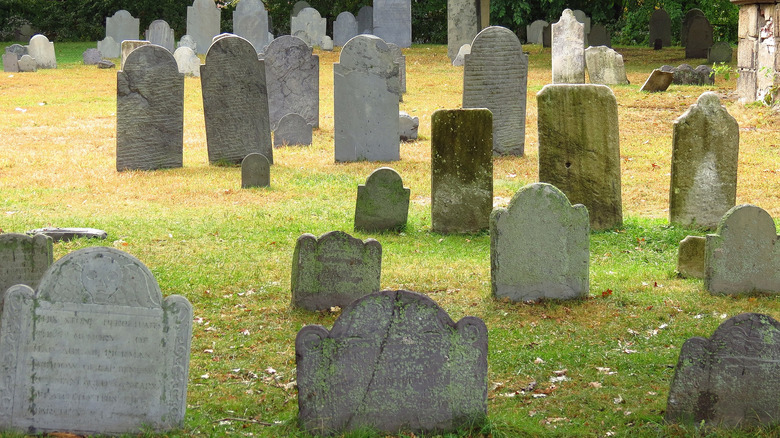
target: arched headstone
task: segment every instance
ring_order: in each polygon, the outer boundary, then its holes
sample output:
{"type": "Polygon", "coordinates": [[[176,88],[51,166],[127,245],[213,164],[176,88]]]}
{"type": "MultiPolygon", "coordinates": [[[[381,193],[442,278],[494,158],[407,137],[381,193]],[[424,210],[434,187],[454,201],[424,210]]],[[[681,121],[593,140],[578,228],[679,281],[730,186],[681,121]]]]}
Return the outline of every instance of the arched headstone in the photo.
{"type": "Polygon", "coordinates": [[[233,13],[233,33],[249,41],[255,48],[256,52],[263,53],[264,49],[270,42],[268,38],[268,13],[265,8],[264,3],[260,0],[241,0],[233,13]]]}
{"type": "Polygon", "coordinates": [[[335,46],[343,46],[345,43],[358,34],[358,24],[357,20],[353,14],[349,12],[343,12],[338,15],[336,20],[333,24],[333,41],[335,46]]]}
{"type": "Polygon", "coordinates": [[[175,51],[175,44],[174,31],[165,20],[154,20],[149,26],[145,33],[145,37],[151,44],[155,44],[163,47],[172,53],[175,51]]]}
{"type": "Polygon", "coordinates": [[[660,47],[667,47],[671,46],[671,19],[668,13],[663,9],[656,9],[651,15],[649,23],[649,46],[654,48],[657,40],[660,40],[660,47]]]}
{"type": "Polygon", "coordinates": [[[28,46],[28,52],[31,57],[35,59],[37,68],[42,69],[55,69],[57,65],[56,57],[53,42],[50,42],[46,36],[39,34],[32,36],[28,46]]]}
{"type": "Polygon", "coordinates": [[[196,43],[196,54],[206,54],[212,42],[213,37],[220,34],[220,11],[213,0],[194,0],[193,5],[187,7],[186,33],[193,38],[196,43]]]}
{"type": "Polygon", "coordinates": [[[309,125],[316,129],[319,125],[319,56],[312,54],[312,48],[299,38],[287,35],[275,39],[267,46],[264,56],[268,94],[268,100],[271,130],[275,130],[281,118],[287,114],[294,113],[301,115],[309,125]]]}
{"type": "Polygon", "coordinates": [[[584,30],[584,25],[578,21],[570,9],[564,9],[559,22],[551,24],[552,32],[552,83],[569,83],[580,84],[585,83],[584,30]]]}
{"type": "Polygon", "coordinates": [[[127,10],[119,10],[112,16],[106,18],[106,37],[110,37],[118,44],[125,40],[137,40],[140,36],[140,18],[134,18],[127,10]]]}
{"type": "Polygon", "coordinates": [[[393,168],[383,167],[374,171],[367,179],[365,185],[358,185],[354,224],[354,229],[367,232],[388,231],[399,231],[405,228],[407,221],[410,196],[410,188],[405,188],[401,177],[393,168]]]}

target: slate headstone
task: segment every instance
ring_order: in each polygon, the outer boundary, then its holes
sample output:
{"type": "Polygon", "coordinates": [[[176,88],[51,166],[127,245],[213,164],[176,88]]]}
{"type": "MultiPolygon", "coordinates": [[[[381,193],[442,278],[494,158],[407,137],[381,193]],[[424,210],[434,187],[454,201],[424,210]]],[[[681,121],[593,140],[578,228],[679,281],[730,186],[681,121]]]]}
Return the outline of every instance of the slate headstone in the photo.
{"type": "Polygon", "coordinates": [[[611,47],[611,37],[606,27],[602,24],[594,24],[591,29],[590,33],[588,35],[588,41],[591,46],[604,46],[611,47]]]}
{"type": "Polygon", "coordinates": [[[655,45],[656,40],[661,40],[661,47],[667,47],[671,46],[671,19],[668,13],[663,9],[657,9],[651,14],[649,24],[649,36],[650,48],[655,45]]]}
{"type": "Polygon", "coordinates": [[[528,44],[534,44],[543,45],[543,35],[545,27],[549,26],[549,23],[543,20],[536,20],[527,26],[527,35],[526,37],[528,44]]]}
{"type": "Polygon", "coordinates": [[[687,64],[682,64],[677,67],[673,67],[666,65],[662,66],[660,70],[673,73],[672,83],[679,85],[710,85],[714,84],[714,75],[712,70],[709,66],[703,65],[697,66],[695,69],[687,64]]]}
{"type": "Polygon", "coordinates": [[[108,36],[102,40],[97,42],[97,48],[103,57],[110,58],[119,58],[121,55],[121,45],[118,41],[117,43],[112,37],[108,36]]]}
{"type": "Polygon", "coordinates": [[[457,55],[459,49],[465,44],[470,44],[481,29],[479,21],[478,1],[472,0],[447,0],[447,33],[448,55],[450,60],[454,60],[457,55]]]}
{"type": "Polygon", "coordinates": [[[390,231],[401,231],[406,227],[410,196],[410,189],[403,186],[402,178],[393,168],[383,167],[374,171],[367,179],[365,185],[358,185],[354,224],[355,231],[373,232],[390,231]]]}
{"type": "Polygon", "coordinates": [[[382,39],[387,43],[393,43],[403,48],[407,48],[411,46],[412,38],[412,25],[411,0],[373,0],[373,34],[382,39]]]}
{"type": "Polygon", "coordinates": [[[680,276],[684,278],[696,278],[703,279],[705,271],[705,247],[706,237],[700,236],[687,236],[679,243],[678,253],[677,270],[680,276]]]}
{"type": "Polygon", "coordinates": [[[35,288],[43,275],[53,262],[53,242],[51,238],[42,234],[31,236],[14,233],[1,233],[0,238],[0,312],[3,293],[10,287],[17,284],[23,284],[35,288]]]}
{"type": "Polygon", "coordinates": [[[584,25],[578,21],[570,9],[564,9],[559,22],[551,24],[552,32],[552,83],[585,83],[584,29],[584,25]]]}
{"type": "Polygon", "coordinates": [[[542,44],[544,48],[551,48],[552,46],[552,29],[551,25],[550,25],[543,27],[542,34],[542,44]]]}
{"type": "Polygon", "coordinates": [[[687,42],[685,49],[685,57],[689,59],[692,58],[706,58],[709,49],[713,43],[713,28],[705,16],[694,16],[691,19],[687,42]]]}
{"type": "Polygon", "coordinates": [[[131,53],[138,48],[150,44],[150,42],[145,40],[124,40],[121,44],[121,54],[120,69],[123,69],[126,60],[130,53],[131,53]]]}
{"type": "Polygon", "coordinates": [[[212,42],[213,37],[220,34],[220,22],[221,16],[220,11],[213,0],[194,0],[193,5],[187,7],[186,33],[192,37],[196,44],[196,54],[206,54],[212,42]]]}
{"type": "Polygon", "coordinates": [[[573,13],[578,22],[582,23],[584,27],[583,47],[589,47],[589,39],[588,37],[591,30],[591,21],[590,17],[588,17],[586,13],[580,10],[572,10],[573,13]]]}
{"type": "Polygon", "coordinates": [[[86,49],[82,54],[82,60],[85,65],[95,65],[102,60],[102,56],[99,50],[94,48],[86,49]]]}
{"type": "Polygon", "coordinates": [[[16,54],[7,52],[2,55],[3,69],[4,72],[13,73],[20,71],[18,62],[19,60],[16,54]]]}
{"type": "Polygon", "coordinates": [[[187,76],[200,77],[200,73],[201,63],[200,59],[190,47],[182,46],[177,48],[173,55],[176,61],[179,72],[187,76]]]}
{"type": "Polygon", "coordinates": [[[399,74],[400,90],[399,101],[403,101],[403,94],[407,92],[406,85],[406,58],[401,48],[397,45],[392,43],[387,43],[388,46],[392,52],[394,61],[398,64],[399,68],[399,74]]]}
{"type": "Polygon", "coordinates": [[[640,89],[640,91],[651,92],[661,92],[666,91],[671,84],[674,78],[674,74],[670,72],[665,72],[659,69],[655,69],[650,75],[640,89]]]}
{"type": "Polygon", "coordinates": [[[682,22],[682,26],[680,36],[680,42],[682,47],[686,47],[690,32],[693,21],[695,17],[704,17],[706,20],[706,17],[703,11],[697,8],[693,8],[688,11],[683,18],[682,22]]]}
{"type": "Polygon", "coordinates": [[[253,45],[257,53],[264,52],[264,48],[270,43],[268,36],[269,29],[268,22],[268,12],[261,0],[241,0],[238,4],[233,13],[233,33],[246,39],[253,45]]]}
{"type": "Polygon", "coordinates": [[[51,238],[53,242],[70,241],[77,238],[98,239],[102,240],[107,238],[107,232],[103,230],[93,228],[73,227],[46,227],[27,231],[26,234],[31,235],[42,234],[51,238]]]}
{"type": "Polygon", "coordinates": [[[17,61],[18,71],[21,72],[37,72],[37,64],[35,59],[29,55],[24,55],[17,61]]]}
{"type": "Polygon", "coordinates": [[[145,33],[145,39],[152,44],[160,45],[172,53],[175,51],[175,44],[174,31],[165,20],[154,20],[149,26],[145,33]]]}
{"type": "Polygon", "coordinates": [[[614,85],[625,84],[629,83],[626,74],[622,56],[616,51],[605,46],[590,46],[585,51],[585,59],[590,83],[595,84],[614,85]]]}
{"type": "Polygon", "coordinates": [[[732,61],[733,53],[731,45],[725,41],[720,41],[713,44],[710,48],[708,52],[707,61],[709,63],[731,63],[732,61]]]}
{"type": "Polygon", "coordinates": [[[178,47],[188,47],[197,53],[197,44],[193,38],[189,35],[184,34],[181,38],[178,44],[178,47]]]}
{"type": "MultiPolygon", "coordinates": [[[[116,44],[120,44],[125,40],[138,40],[140,36],[140,18],[135,18],[126,10],[119,10],[112,16],[106,18],[106,37],[111,37],[116,44]]],[[[119,57],[117,56],[111,56],[101,51],[106,57],[119,57]]]]}
{"type": "Polygon", "coordinates": [[[257,153],[250,153],[241,161],[242,188],[265,187],[270,187],[270,162],[264,155],[257,153]]]}
{"type": "Polygon", "coordinates": [[[328,35],[324,35],[321,39],[321,41],[320,48],[325,51],[333,51],[334,48],[333,41],[328,35]]]}
{"type": "Polygon", "coordinates": [[[273,143],[274,147],[293,145],[311,145],[313,140],[313,128],[302,116],[296,113],[290,113],[281,118],[273,132],[274,136],[273,143]]]}
{"type": "Polygon", "coordinates": [[[301,35],[297,32],[303,32],[305,36],[300,37],[310,46],[320,47],[322,43],[322,39],[326,34],[326,25],[327,19],[320,14],[315,8],[305,8],[291,19],[291,33],[296,36],[301,35]]]}
{"type": "Polygon", "coordinates": [[[28,48],[25,46],[18,44],[13,44],[11,45],[6,47],[5,49],[5,53],[12,53],[16,54],[18,59],[22,59],[20,58],[28,53],[28,48]]]}
{"type": "Polygon", "coordinates": [[[357,18],[358,24],[358,30],[359,34],[373,34],[374,25],[373,24],[373,7],[367,5],[361,7],[358,12],[357,18]]]}
{"type": "Polygon", "coordinates": [[[273,40],[267,47],[264,55],[268,93],[268,101],[271,129],[275,130],[281,118],[287,114],[294,113],[301,115],[309,125],[316,129],[319,125],[319,58],[305,42],[299,38],[287,35],[273,40]]]}
{"type": "Polygon", "coordinates": [[[419,122],[419,118],[410,116],[408,113],[401,111],[399,114],[399,137],[401,141],[412,141],[418,139],[419,122]]]}
{"type": "Polygon", "coordinates": [[[55,69],[57,66],[55,51],[53,42],[49,42],[48,38],[40,33],[31,37],[28,47],[28,52],[30,56],[36,60],[37,69],[55,69]]]}
{"type": "Polygon", "coordinates": [[[300,11],[306,8],[311,8],[311,5],[307,2],[302,0],[298,0],[293,6],[291,13],[291,17],[293,17],[297,16],[300,11]]]}
{"type": "Polygon", "coordinates": [[[460,47],[459,51],[452,63],[453,66],[465,66],[465,56],[471,53],[471,44],[465,44],[460,47]]]}
{"type": "Polygon", "coordinates": [[[347,41],[357,35],[358,35],[358,23],[356,17],[351,13],[346,11],[339,14],[336,20],[333,24],[333,35],[334,45],[340,47],[346,44],[347,41]]]}

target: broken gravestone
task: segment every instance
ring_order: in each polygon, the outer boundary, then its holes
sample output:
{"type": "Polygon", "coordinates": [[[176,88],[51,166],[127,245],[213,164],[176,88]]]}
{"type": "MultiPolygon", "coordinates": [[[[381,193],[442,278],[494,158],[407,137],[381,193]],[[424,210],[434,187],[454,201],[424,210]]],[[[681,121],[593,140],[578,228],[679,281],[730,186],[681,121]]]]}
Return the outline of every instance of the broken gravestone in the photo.
{"type": "Polygon", "coordinates": [[[399,231],[405,228],[407,221],[410,196],[410,189],[403,186],[402,178],[393,168],[383,167],[374,171],[367,179],[365,185],[358,185],[354,229],[367,232],[388,231],[399,231]]]}
{"type": "Polygon", "coordinates": [[[53,240],[47,236],[40,234],[33,236],[14,233],[2,233],[0,237],[0,298],[9,287],[18,284],[23,284],[35,288],[45,272],[53,262],[53,240]]]}
{"type": "Polygon", "coordinates": [[[703,279],[705,271],[705,246],[706,238],[702,236],[687,236],[679,243],[677,269],[680,277],[686,278],[696,278],[703,279]]]}
{"type": "Polygon", "coordinates": [[[673,73],[663,71],[655,68],[640,89],[640,91],[651,92],[661,92],[666,91],[671,84],[674,77],[673,73]]]}
{"type": "Polygon", "coordinates": [[[265,156],[259,153],[250,153],[241,161],[242,188],[265,187],[270,186],[270,162],[265,156]]]}
{"type": "Polygon", "coordinates": [[[590,83],[595,84],[612,85],[629,84],[626,74],[622,55],[614,50],[604,46],[599,46],[595,47],[588,47],[585,51],[585,61],[590,83]]]}

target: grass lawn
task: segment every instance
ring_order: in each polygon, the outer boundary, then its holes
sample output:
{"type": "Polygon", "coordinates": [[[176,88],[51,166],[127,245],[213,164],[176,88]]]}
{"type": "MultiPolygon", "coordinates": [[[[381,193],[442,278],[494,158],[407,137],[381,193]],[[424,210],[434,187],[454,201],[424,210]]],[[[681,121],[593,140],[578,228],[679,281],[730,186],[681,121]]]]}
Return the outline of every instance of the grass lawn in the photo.
{"type": "MultiPolygon", "coordinates": [[[[338,313],[311,313],[290,309],[290,272],[294,242],[303,232],[317,235],[340,229],[363,239],[374,237],[383,245],[382,288],[412,290],[429,295],[456,321],[470,314],[484,319],[489,331],[489,420],[483,431],[463,431],[452,436],[701,436],[779,436],[780,429],[747,431],[701,431],[663,423],[663,417],[673,369],[683,342],[691,336],[708,336],[727,318],[743,312],[761,312],[780,319],[780,302],[775,296],[715,297],[704,291],[702,281],[676,278],[677,243],[688,234],[704,235],[706,231],[670,226],[667,220],[673,121],[688,109],[704,91],[714,90],[741,127],[737,204],[754,203],[780,219],[780,113],[759,105],[735,103],[736,77],[718,77],[714,86],[673,86],[665,93],[647,94],[637,91],[652,69],[662,65],[699,64],[706,60],[685,60],[683,49],[616,48],[623,55],[631,85],[613,87],[619,107],[624,227],[591,235],[590,298],[581,301],[516,304],[493,300],[490,290],[489,236],[485,233],[473,235],[438,235],[430,231],[430,120],[434,110],[461,106],[462,69],[449,64],[445,46],[416,46],[406,51],[408,90],[400,109],[420,118],[419,141],[401,144],[401,161],[392,163],[334,163],[333,66],[339,52],[320,52],[320,123],[312,146],[275,149],[270,189],[241,189],[240,168],[208,165],[200,79],[185,78],[184,167],[160,172],[116,172],[116,72],[82,65],[81,52],[95,43],[57,43],[58,69],[0,75],[0,230],[16,233],[45,226],[100,228],[108,232],[107,241],[81,240],[55,244],[55,259],[77,249],[97,245],[112,246],[134,255],[153,271],[165,295],[180,294],[190,299],[195,313],[185,429],[164,436],[306,436],[298,430],[294,341],[298,329],[310,323],[331,327],[338,313]],[[374,235],[352,231],[356,189],[373,170],[385,164],[396,169],[413,194],[406,231],[374,235]],[[563,369],[567,380],[550,381],[563,369]],[[535,391],[522,391],[535,381],[535,391]]],[[[538,180],[536,93],[550,80],[550,49],[527,45],[530,56],[525,156],[494,158],[494,205],[505,207],[518,188],[538,180]]]]}

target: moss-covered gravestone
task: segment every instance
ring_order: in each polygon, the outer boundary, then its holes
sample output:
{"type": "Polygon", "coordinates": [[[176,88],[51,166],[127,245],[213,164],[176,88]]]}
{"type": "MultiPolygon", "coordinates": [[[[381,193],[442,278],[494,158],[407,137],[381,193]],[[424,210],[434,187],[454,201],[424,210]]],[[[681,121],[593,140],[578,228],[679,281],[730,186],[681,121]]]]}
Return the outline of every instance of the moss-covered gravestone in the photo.
{"type": "Polygon", "coordinates": [[[388,435],[404,431],[428,433],[452,431],[457,428],[479,425],[487,415],[487,330],[483,320],[468,315],[456,323],[431,299],[421,294],[401,290],[379,292],[363,297],[344,309],[330,331],[319,325],[305,326],[297,335],[296,347],[299,417],[301,425],[307,432],[318,435],[332,435],[366,427],[388,435]]]}
{"type": "Polygon", "coordinates": [[[41,234],[30,236],[14,233],[0,234],[0,302],[3,294],[9,287],[18,284],[24,284],[33,288],[37,287],[39,280],[53,262],[53,240],[48,236],[41,234]]]}
{"type": "Polygon", "coordinates": [[[374,171],[367,179],[366,184],[358,186],[355,214],[355,229],[368,232],[401,230],[406,227],[410,196],[410,189],[404,187],[401,177],[393,168],[383,167],[374,171]]]}

